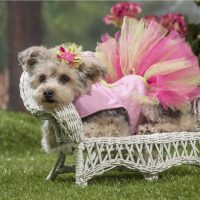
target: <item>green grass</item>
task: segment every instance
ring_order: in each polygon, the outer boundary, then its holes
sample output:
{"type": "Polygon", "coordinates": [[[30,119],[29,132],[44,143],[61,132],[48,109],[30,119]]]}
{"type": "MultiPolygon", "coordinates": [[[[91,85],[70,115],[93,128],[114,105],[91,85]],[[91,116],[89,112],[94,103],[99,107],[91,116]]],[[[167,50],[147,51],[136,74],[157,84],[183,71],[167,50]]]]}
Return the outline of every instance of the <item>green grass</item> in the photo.
{"type": "MultiPolygon", "coordinates": [[[[57,155],[51,154],[46,154],[40,150],[40,122],[36,119],[28,115],[17,113],[10,113],[0,112],[0,200],[27,200],[60,200],[64,199],[75,200],[94,200],[109,199],[124,200],[128,199],[135,200],[152,200],[157,199],[162,200],[167,199],[182,200],[186,199],[199,200],[200,192],[200,169],[195,167],[187,166],[176,167],[161,173],[158,181],[150,182],[145,181],[139,173],[117,172],[116,171],[110,172],[92,179],[89,183],[88,187],[82,188],[74,185],[74,174],[61,175],[53,182],[44,181],[57,155]]],[[[69,159],[72,163],[72,158],[70,155],[69,159]]]]}
{"type": "Polygon", "coordinates": [[[41,123],[35,118],[27,114],[0,111],[0,151],[16,152],[32,151],[36,149],[39,149],[40,145],[40,141],[41,133],[40,127],[41,123]]]}

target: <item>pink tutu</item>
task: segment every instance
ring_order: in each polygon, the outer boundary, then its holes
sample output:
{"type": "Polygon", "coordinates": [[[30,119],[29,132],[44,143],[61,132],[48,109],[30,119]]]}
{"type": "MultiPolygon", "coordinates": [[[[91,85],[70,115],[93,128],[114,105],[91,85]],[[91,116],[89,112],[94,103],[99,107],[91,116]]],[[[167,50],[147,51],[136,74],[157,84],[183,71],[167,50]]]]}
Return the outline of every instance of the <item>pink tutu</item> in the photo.
{"type": "Polygon", "coordinates": [[[167,31],[159,24],[153,21],[148,22],[144,20],[138,20],[131,18],[125,17],[123,22],[120,39],[118,40],[111,38],[104,42],[97,45],[97,54],[103,63],[108,66],[109,74],[107,78],[107,82],[112,83],[118,80],[122,77],[130,74],[134,75],[138,75],[142,77],[147,89],[145,100],[148,96],[148,100],[160,103],[165,109],[169,108],[182,110],[192,99],[200,94],[198,86],[200,78],[200,72],[197,57],[194,56],[191,49],[184,39],[179,36],[175,31],[167,35],[167,31]]]}

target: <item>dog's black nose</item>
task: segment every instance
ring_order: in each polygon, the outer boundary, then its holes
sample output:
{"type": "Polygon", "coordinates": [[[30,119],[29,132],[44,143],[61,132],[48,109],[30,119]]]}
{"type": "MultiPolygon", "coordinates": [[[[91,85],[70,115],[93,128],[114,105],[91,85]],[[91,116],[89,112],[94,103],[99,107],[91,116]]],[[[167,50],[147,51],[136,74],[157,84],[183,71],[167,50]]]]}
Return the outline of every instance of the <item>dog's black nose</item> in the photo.
{"type": "Polygon", "coordinates": [[[48,100],[52,99],[54,92],[51,90],[47,90],[49,91],[46,91],[43,93],[45,98],[48,100]]]}

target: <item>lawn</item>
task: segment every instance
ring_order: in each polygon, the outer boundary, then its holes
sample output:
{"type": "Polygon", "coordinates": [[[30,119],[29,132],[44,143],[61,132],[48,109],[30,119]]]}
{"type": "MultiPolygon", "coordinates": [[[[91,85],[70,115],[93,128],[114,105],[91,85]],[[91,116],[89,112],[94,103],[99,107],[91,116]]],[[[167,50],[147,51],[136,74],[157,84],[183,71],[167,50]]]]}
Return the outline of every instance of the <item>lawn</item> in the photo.
{"type": "MultiPolygon", "coordinates": [[[[90,181],[88,187],[82,188],[74,185],[74,174],[61,175],[53,182],[48,182],[45,179],[57,155],[44,153],[40,148],[40,122],[36,119],[26,114],[14,113],[7,113],[0,110],[0,195],[0,200],[10,200],[14,199],[25,200],[59,200],[70,199],[68,200],[105,199],[122,200],[129,199],[134,200],[157,199],[161,200],[168,199],[193,199],[191,200],[200,199],[200,185],[199,181],[200,177],[200,169],[195,167],[187,166],[176,167],[161,173],[158,181],[150,182],[145,181],[139,173],[119,172],[109,172],[101,176],[95,178],[90,181]]],[[[69,157],[70,163],[72,163],[72,156],[69,157]]]]}

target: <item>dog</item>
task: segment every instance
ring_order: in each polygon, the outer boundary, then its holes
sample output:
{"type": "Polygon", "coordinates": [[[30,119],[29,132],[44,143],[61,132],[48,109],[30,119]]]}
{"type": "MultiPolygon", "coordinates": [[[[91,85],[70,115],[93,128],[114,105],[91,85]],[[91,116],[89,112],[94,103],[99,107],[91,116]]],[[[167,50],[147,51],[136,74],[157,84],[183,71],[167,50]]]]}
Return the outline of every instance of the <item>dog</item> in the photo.
{"type": "MultiPolygon", "coordinates": [[[[19,61],[23,68],[30,76],[30,84],[33,90],[33,97],[37,104],[48,110],[52,110],[59,107],[73,103],[76,98],[85,94],[89,94],[92,86],[97,83],[106,76],[107,70],[105,66],[97,59],[93,52],[82,52],[81,56],[82,62],[79,67],[71,67],[70,64],[59,62],[55,53],[58,49],[58,46],[54,48],[48,49],[43,46],[35,46],[18,53],[18,57],[19,61]]],[[[150,134],[158,132],[191,131],[196,129],[198,125],[195,115],[191,114],[191,109],[189,109],[187,113],[182,113],[179,111],[164,110],[161,105],[154,105],[146,104],[142,106],[140,119],[141,123],[138,127],[136,134],[150,134]]],[[[121,107],[100,111],[88,116],[82,117],[86,137],[106,137],[115,136],[115,137],[132,135],[130,127],[130,119],[127,110],[121,107]]],[[[52,126],[49,121],[45,121],[43,128],[43,136],[42,143],[44,150],[48,152],[57,148],[56,141],[52,126]]]]}

